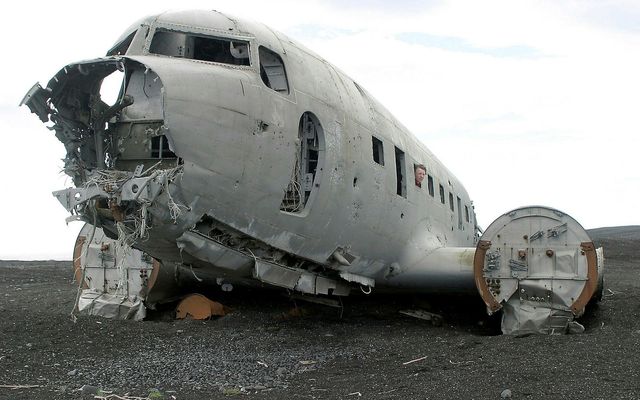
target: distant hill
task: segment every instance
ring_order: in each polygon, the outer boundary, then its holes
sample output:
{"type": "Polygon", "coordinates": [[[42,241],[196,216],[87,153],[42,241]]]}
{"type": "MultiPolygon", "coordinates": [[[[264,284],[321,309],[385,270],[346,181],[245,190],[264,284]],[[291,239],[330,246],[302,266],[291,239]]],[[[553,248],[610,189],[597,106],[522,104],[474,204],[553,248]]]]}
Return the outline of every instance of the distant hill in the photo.
{"type": "Polygon", "coordinates": [[[596,246],[604,248],[604,254],[605,258],[629,260],[640,260],[640,226],[636,225],[632,226],[606,227],[586,230],[596,246]]]}
{"type": "Polygon", "coordinates": [[[67,261],[61,260],[27,260],[29,261],[21,260],[0,260],[0,267],[22,267],[20,268],[35,266],[54,266],[59,267],[70,268],[72,263],[71,259],[67,261]]]}
{"type": "Polygon", "coordinates": [[[640,240],[640,225],[633,225],[631,226],[605,227],[587,230],[588,233],[593,240],[600,239],[625,239],[640,240]]]}

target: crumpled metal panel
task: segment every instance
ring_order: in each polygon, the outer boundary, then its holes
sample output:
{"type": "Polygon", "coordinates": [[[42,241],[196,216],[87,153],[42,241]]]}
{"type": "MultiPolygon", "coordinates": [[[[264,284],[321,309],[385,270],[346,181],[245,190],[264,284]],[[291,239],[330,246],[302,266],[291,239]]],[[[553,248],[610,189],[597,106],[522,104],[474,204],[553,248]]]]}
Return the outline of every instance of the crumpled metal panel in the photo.
{"type": "MultiPolygon", "coordinates": [[[[162,279],[158,278],[160,265],[149,256],[141,251],[132,248],[107,237],[101,228],[94,227],[86,223],[79,233],[74,252],[74,266],[77,283],[83,289],[77,303],[78,310],[87,314],[101,316],[106,318],[142,320],[146,314],[146,307],[145,302],[150,291],[155,287],[163,286],[168,279],[163,275],[162,279]]],[[[161,297],[167,297],[168,292],[164,292],[161,297]]]]}
{"type": "Polygon", "coordinates": [[[304,293],[311,294],[317,294],[341,296],[347,296],[350,292],[350,287],[345,283],[314,274],[310,273],[302,273],[294,288],[294,290],[304,293]]]}
{"type": "Polygon", "coordinates": [[[298,271],[271,263],[256,259],[255,264],[254,277],[266,283],[272,284],[276,286],[283,287],[290,289],[294,289],[296,286],[302,275],[302,271],[298,271]]]}
{"type": "Polygon", "coordinates": [[[112,319],[132,320],[141,321],[146,315],[146,309],[141,298],[136,296],[125,297],[102,292],[94,289],[84,289],[78,300],[78,310],[92,316],[99,316],[112,319]]]}
{"type": "Polygon", "coordinates": [[[318,294],[344,296],[348,295],[350,291],[350,287],[345,283],[302,270],[298,270],[256,259],[255,264],[254,277],[263,282],[277,286],[309,294],[318,294]]]}
{"type": "Polygon", "coordinates": [[[254,258],[216,242],[200,234],[191,231],[187,231],[176,240],[178,247],[197,258],[208,262],[216,267],[232,271],[237,275],[243,275],[250,276],[253,266],[254,258]]]}
{"type": "Polygon", "coordinates": [[[345,280],[351,282],[355,282],[360,283],[360,284],[365,286],[374,287],[375,285],[375,280],[367,277],[347,272],[340,272],[340,277],[345,280]]]}
{"type": "Polygon", "coordinates": [[[76,275],[80,286],[85,285],[91,289],[125,298],[130,297],[143,297],[147,294],[149,287],[149,278],[152,274],[153,266],[153,259],[142,252],[107,237],[101,228],[95,228],[89,224],[85,224],[78,236],[82,238],[81,246],[76,246],[73,258],[78,260],[80,269],[76,275]]]}
{"type": "Polygon", "coordinates": [[[569,324],[573,317],[572,313],[567,310],[560,310],[541,306],[535,303],[525,302],[512,298],[503,306],[502,333],[507,334],[519,335],[528,334],[559,334],[566,333],[569,324]]]}
{"type": "Polygon", "coordinates": [[[317,276],[315,283],[315,293],[318,294],[330,295],[339,296],[345,296],[349,295],[351,289],[350,286],[342,282],[329,279],[321,276],[317,276]]]}

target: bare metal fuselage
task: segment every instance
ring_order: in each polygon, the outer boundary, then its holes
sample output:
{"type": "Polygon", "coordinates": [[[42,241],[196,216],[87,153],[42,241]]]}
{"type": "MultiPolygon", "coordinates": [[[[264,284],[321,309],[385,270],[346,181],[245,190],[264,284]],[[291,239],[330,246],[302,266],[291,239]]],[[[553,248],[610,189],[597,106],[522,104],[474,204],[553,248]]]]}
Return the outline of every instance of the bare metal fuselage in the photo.
{"type": "Polygon", "coordinates": [[[44,121],[52,120],[57,137],[67,146],[66,172],[73,177],[77,188],[56,192],[58,199],[79,218],[103,228],[107,235],[128,243],[161,261],[163,268],[187,269],[219,283],[252,280],[315,295],[346,295],[352,287],[400,288],[430,292],[476,292],[473,265],[478,240],[473,205],[464,187],[439,160],[359,85],[311,51],[262,25],[232,19],[218,12],[171,12],[140,20],[121,37],[107,57],[68,65],[53,78],[45,90],[36,85],[23,101],[44,121]],[[123,74],[122,90],[115,104],[105,104],[99,95],[103,79],[118,70],[123,74]],[[420,187],[414,183],[414,168],[421,163],[428,172],[420,187]]]}

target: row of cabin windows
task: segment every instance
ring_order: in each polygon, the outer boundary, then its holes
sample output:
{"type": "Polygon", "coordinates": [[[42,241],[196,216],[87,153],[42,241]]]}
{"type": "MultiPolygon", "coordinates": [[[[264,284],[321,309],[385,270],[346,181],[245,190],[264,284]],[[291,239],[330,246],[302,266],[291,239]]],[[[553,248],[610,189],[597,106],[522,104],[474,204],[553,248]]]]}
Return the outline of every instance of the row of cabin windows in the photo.
{"type": "MultiPolygon", "coordinates": [[[[396,174],[396,193],[401,196],[406,197],[406,172],[404,158],[404,152],[398,148],[394,146],[396,174]]],[[[372,153],[373,161],[383,166],[385,165],[384,160],[383,142],[372,135],[372,153]]],[[[456,199],[458,214],[458,228],[462,229],[463,220],[462,219],[462,202],[460,197],[456,195],[456,199]]],[[[434,178],[429,174],[427,174],[427,188],[430,196],[435,198],[435,193],[434,178]]],[[[445,190],[443,185],[439,183],[439,195],[441,204],[445,205],[445,190]]],[[[449,207],[451,212],[455,212],[456,208],[454,204],[454,197],[453,193],[449,192],[449,207]]],[[[470,223],[470,215],[468,206],[464,204],[464,215],[466,223],[470,223]]],[[[414,171],[416,170],[414,165],[414,171]]]]}

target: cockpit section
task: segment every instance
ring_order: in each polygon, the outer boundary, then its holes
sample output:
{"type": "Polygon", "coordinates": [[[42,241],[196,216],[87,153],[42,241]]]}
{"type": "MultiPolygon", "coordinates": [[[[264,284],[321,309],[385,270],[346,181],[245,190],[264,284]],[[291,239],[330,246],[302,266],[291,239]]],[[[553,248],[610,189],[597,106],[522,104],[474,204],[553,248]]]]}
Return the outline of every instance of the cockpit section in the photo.
{"type": "Polygon", "coordinates": [[[251,66],[249,42],[227,38],[200,35],[186,32],[182,32],[162,29],[156,29],[150,45],[149,52],[153,54],[211,62],[240,66],[251,66]]]}

